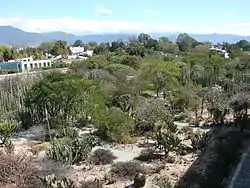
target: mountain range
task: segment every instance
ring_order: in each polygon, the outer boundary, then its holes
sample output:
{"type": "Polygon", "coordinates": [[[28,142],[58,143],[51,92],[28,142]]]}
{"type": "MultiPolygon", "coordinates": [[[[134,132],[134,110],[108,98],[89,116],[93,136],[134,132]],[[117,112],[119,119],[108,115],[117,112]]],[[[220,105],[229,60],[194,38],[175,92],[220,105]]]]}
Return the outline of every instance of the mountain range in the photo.
{"type": "MultiPolygon", "coordinates": [[[[125,40],[125,41],[132,37],[136,37],[136,34],[118,33],[102,34],[80,35],[76,35],[60,31],[44,33],[35,33],[27,32],[15,27],[9,26],[0,26],[0,45],[22,45],[37,46],[43,42],[46,42],[58,40],[64,40],[71,44],[77,40],[81,40],[86,43],[86,42],[93,41],[100,43],[101,42],[109,42],[114,41],[120,39],[125,40]]],[[[231,34],[188,34],[200,42],[205,41],[209,41],[213,43],[219,43],[226,42],[233,43],[243,39],[250,40],[250,36],[243,36],[231,34]]],[[[177,37],[180,33],[152,33],[149,35],[153,38],[165,37],[169,37],[170,40],[175,41],[177,37]]]]}

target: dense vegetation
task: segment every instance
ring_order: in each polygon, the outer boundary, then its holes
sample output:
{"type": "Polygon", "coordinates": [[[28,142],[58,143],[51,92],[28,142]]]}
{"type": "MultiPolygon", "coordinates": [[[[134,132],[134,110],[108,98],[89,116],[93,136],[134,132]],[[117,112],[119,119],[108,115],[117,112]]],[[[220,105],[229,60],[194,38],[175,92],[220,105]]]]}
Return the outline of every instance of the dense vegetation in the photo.
{"type": "MultiPolygon", "coordinates": [[[[91,149],[104,141],[120,143],[132,143],[137,141],[138,137],[145,136],[155,141],[155,148],[161,153],[163,158],[169,159],[170,152],[182,153],[195,152],[201,153],[210,147],[211,139],[223,139],[219,136],[206,136],[181,130],[173,122],[177,120],[186,120],[197,126],[204,118],[212,120],[218,129],[225,124],[226,115],[230,114],[234,115],[233,123],[237,126],[233,130],[237,132],[230,134],[230,139],[224,141],[222,146],[219,141],[215,147],[222,164],[217,159],[209,165],[208,175],[203,182],[202,176],[197,183],[201,186],[205,183],[211,187],[223,187],[221,183],[225,177],[229,176],[229,166],[236,163],[239,150],[243,144],[244,130],[248,128],[248,118],[247,113],[249,97],[249,68],[250,56],[244,52],[249,50],[249,41],[240,41],[235,44],[224,43],[217,46],[228,51],[231,58],[226,58],[221,54],[210,50],[210,43],[201,43],[186,34],[180,34],[175,43],[163,37],[158,40],[152,39],[148,34],[140,34],[137,39],[132,39],[128,42],[120,41],[115,41],[110,44],[88,44],[88,48],[93,50],[96,55],[85,60],[72,62],[68,74],[58,73],[45,74],[38,80],[32,83],[24,83],[9,87],[11,83],[1,83],[2,87],[0,95],[1,101],[0,146],[6,147],[9,154],[13,149],[9,138],[17,129],[17,122],[21,121],[21,128],[28,129],[33,126],[43,125],[46,134],[44,139],[52,143],[46,154],[53,159],[67,165],[82,163],[91,157],[94,164],[105,164],[112,163],[113,154],[103,151],[99,151],[101,154],[95,153],[96,157],[90,155],[91,149]],[[178,135],[185,134],[192,142],[192,149],[184,147],[178,135]],[[91,125],[96,130],[91,135],[79,134],[78,129],[91,125]],[[220,167],[220,174],[212,175],[216,171],[212,166],[220,167]],[[103,152],[110,160],[100,158],[103,152]],[[232,147],[232,153],[228,150],[232,147]],[[221,154],[223,150],[227,154],[221,154]],[[203,115],[208,112],[207,116],[203,115]]],[[[25,53],[37,56],[41,53],[51,53],[55,55],[67,54],[67,43],[58,40],[55,44],[43,43],[39,48],[34,50],[28,49],[25,53]]],[[[138,164],[113,164],[112,172],[123,177],[136,175],[137,171],[146,173],[138,164]],[[127,172],[121,172],[124,168],[127,172]]],[[[7,60],[16,54],[13,50],[4,47],[0,52],[0,57],[7,60]]],[[[83,46],[82,41],[76,41],[74,46],[83,46]]],[[[187,184],[187,177],[184,182],[180,187],[187,184]]],[[[46,179],[42,180],[47,183],[46,179]]]]}

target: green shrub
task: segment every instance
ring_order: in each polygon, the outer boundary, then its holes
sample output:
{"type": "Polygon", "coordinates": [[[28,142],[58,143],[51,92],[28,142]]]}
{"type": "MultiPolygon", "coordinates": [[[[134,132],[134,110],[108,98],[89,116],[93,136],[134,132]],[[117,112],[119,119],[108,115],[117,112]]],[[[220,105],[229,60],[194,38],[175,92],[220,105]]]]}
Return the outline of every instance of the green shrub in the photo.
{"type": "Polygon", "coordinates": [[[141,161],[145,161],[146,163],[146,161],[150,162],[157,156],[153,153],[155,152],[154,149],[153,149],[147,148],[149,149],[142,150],[139,156],[134,159],[141,161]]]}
{"type": "Polygon", "coordinates": [[[154,185],[155,183],[157,187],[160,188],[174,188],[175,185],[174,184],[168,177],[158,176],[160,177],[156,177],[153,179],[154,185]]]}
{"type": "Polygon", "coordinates": [[[139,108],[137,110],[135,113],[135,119],[136,127],[136,131],[144,133],[145,132],[154,130],[157,126],[157,123],[160,122],[164,121],[169,118],[171,114],[166,110],[166,105],[164,101],[160,100],[154,100],[149,100],[139,108]]]}
{"type": "Polygon", "coordinates": [[[77,132],[76,128],[69,126],[67,127],[58,128],[54,131],[56,131],[56,135],[54,135],[58,138],[68,137],[73,139],[74,138],[78,137],[78,130],[77,132]]]}
{"type": "Polygon", "coordinates": [[[50,122],[51,128],[53,128],[53,123],[50,121],[57,120],[59,116],[62,121],[85,115],[86,116],[90,115],[92,107],[103,103],[104,99],[100,90],[99,85],[95,82],[76,75],[54,72],[47,75],[40,81],[34,84],[28,91],[25,98],[24,103],[25,107],[29,110],[30,113],[36,115],[34,123],[42,123],[48,118],[50,122]]]}
{"type": "Polygon", "coordinates": [[[100,139],[94,136],[90,135],[84,135],[78,137],[74,139],[66,137],[53,141],[51,146],[47,151],[48,156],[54,159],[55,160],[60,162],[64,164],[76,164],[80,162],[85,161],[88,157],[93,147],[99,145],[100,143],[100,139]]]}
{"type": "Polygon", "coordinates": [[[114,163],[111,168],[110,172],[112,176],[116,176],[115,177],[124,179],[125,178],[133,178],[136,174],[141,173],[145,172],[144,171],[142,167],[139,162],[131,161],[129,162],[122,162],[114,163]]]}
{"type": "Polygon", "coordinates": [[[113,155],[113,153],[109,150],[101,149],[97,149],[97,151],[96,149],[90,157],[89,160],[92,164],[97,165],[101,165],[112,164],[113,162],[117,157],[113,155]]]}
{"type": "Polygon", "coordinates": [[[189,137],[191,141],[191,145],[194,151],[196,151],[200,150],[200,151],[205,148],[208,143],[210,139],[210,138],[209,134],[208,134],[201,132],[198,132],[194,133],[193,134],[191,133],[189,137]]]}
{"type": "Polygon", "coordinates": [[[17,122],[13,120],[7,120],[0,122],[0,147],[5,147],[6,151],[9,153],[14,150],[14,146],[11,141],[10,138],[16,131],[17,129],[17,122]]]}
{"type": "Polygon", "coordinates": [[[79,184],[81,184],[81,188],[103,188],[103,183],[101,182],[97,179],[98,180],[90,181],[92,180],[86,181],[84,181],[79,184]]]}
{"type": "Polygon", "coordinates": [[[109,108],[111,109],[102,110],[98,113],[96,113],[92,120],[93,122],[97,127],[98,131],[98,135],[109,141],[112,141],[121,143],[128,142],[132,139],[130,135],[133,129],[134,122],[132,118],[127,114],[117,108],[109,108]]]}

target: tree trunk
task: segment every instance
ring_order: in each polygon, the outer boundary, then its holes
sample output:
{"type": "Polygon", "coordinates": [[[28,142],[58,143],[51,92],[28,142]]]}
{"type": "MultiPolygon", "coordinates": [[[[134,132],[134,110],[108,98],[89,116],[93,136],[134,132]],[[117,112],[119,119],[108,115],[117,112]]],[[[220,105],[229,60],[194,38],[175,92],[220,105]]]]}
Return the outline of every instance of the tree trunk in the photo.
{"type": "Polygon", "coordinates": [[[160,88],[157,88],[157,92],[156,90],[157,94],[157,99],[159,96],[160,88]]]}
{"type": "Polygon", "coordinates": [[[204,106],[204,99],[202,97],[201,110],[200,116],[202,117],[203,116],[204,106]]]}

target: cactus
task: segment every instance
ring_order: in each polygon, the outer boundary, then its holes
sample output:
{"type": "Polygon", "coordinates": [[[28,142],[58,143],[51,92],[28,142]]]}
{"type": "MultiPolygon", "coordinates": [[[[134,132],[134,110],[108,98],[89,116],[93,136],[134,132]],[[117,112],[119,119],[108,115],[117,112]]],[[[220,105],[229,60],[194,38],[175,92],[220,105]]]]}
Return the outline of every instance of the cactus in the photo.
{"type": "Polygon", "coordinates": [[[48,175],[42,178],[40,178],[40,179],[45,187],[46,188],[75,188],[75,186],[72,180],[65,177],[64,177],[61,179],[56,178],[54,174],[50,175],[48,175]]]}
{"type": "Polygon", "coordinates": [[[210,136],[207,134],[203,132],[195,132],[197,133],[190,134],[189,137],[191,141],[191,145],[194,151],[196,151],[204,149],[206,145],[209,141],[210,140],[210,136]]]}
{"type": "Polygon", "coordinates": [[[2,121],[0,124],[0,146],[5,147],[5,151],[8,153],[10,153],[14,150],[14,146],[11,141],[10,138],[14,133],[17,129],[17,122],[12,120],[7,120],[9,121],[5,120],[7,121],[2,121]]]}
{"type": "Polygon", "coordinates": [[[146,176],[144,174],[138,173],[134,178],[134,184],[133,184],[135,188],[141,188],[145,186],[146,180],[146,176]]]}
{"type": "Polygon", "coordinates": [[[96,146],[100,144],[100,140],[94,136],[90,135],[85,135],[83,136],[78,136],[78,137],[74,139],[70,138],[65,138],[59,139],[53,142],[51,146],[47,151],[48,156],[56,160],[68,165],[78,163],[87,159],[93,147],[96,146]]]}
{"type": "Polygon", "coordinates": [[[181,141],[174,133],[169,130],[161,130],[155,134],[156,141],[155,146],[157,148],[163,151],[164,151],[165,156],[167,156],[169,152],[174,151],[176,151],[178,149],[181,142],[181,141]]]}

